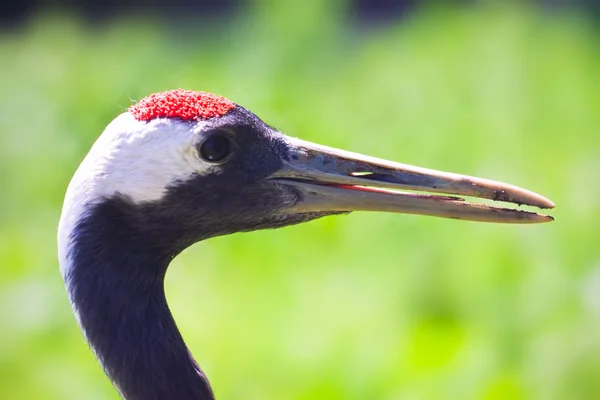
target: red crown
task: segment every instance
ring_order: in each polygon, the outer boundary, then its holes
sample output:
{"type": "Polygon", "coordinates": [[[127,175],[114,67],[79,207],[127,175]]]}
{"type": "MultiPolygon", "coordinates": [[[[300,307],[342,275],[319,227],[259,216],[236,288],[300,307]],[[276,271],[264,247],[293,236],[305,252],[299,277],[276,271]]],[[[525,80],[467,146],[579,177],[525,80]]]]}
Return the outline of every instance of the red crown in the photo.
{"type": "Polygon", "coordinates": [[[157,118],[179,118],[186,121],[193,120],[202,120],[222,116],[237,106],[234,103],[223,97],[208,93],[179,89],[152,94],[144,98],[134,105],[129,108],[129,112],[138,120],[143,121],[147,121],[157,118]]]}

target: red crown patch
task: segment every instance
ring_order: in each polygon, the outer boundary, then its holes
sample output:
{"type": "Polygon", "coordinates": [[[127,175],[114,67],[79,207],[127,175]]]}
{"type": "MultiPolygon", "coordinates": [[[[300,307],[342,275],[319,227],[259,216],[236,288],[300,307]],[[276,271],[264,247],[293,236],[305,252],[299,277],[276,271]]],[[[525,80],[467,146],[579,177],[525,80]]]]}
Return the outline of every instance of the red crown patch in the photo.
{"type": "Polygon", "coordinates": [[[203,120],[224,115],[236,106],[234,103],[223,97],[209,93],[192,91],[180,89],[173,90],[152,94],[142,99],[136,104],[130,107],[129,111],[137,120],[144,121],[149,121],[156,118],[179,118],[186,121],[195,120],[203,120]]]}

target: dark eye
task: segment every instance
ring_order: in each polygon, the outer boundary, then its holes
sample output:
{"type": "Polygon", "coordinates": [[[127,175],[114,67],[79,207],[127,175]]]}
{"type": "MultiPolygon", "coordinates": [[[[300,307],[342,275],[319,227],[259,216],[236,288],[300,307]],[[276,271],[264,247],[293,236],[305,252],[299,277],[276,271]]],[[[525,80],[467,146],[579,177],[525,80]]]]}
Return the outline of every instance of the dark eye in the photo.
{"type": "Polygon", "coordinates": [[[219,162],[223,160],[230,154],[232,150],[232,146],[229,138],[223,134],[219,133],[214,133],[205,139],[201,144],[199,148],[199,153],[202,158],[207,161],[212,162],[219,162]]]}

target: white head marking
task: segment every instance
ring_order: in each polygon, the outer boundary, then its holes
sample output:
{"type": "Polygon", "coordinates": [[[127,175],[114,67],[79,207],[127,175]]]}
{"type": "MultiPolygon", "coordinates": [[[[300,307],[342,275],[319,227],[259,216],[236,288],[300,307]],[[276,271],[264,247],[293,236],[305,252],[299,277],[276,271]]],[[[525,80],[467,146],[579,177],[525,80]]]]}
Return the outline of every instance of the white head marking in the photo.
{"type": "Polygon", "coordinates": [[[69,263],[67,258],[72,234],[76,224],[85,214],[90,207],[106,199],[119,195],[125,196],[135,203],[140,203],[161,200],[169,186],[179,181],[185,181],[195,175],[209,174],[215,166],[202,162],[198,155],[195,146],[200,139],[200,132],[207,125],[206,121],[185,122],[177,119],[154,119],[147,122],[137,120],[127,111],[114,119],[97,140],[75,173],[67,190],[58,232],[60,266],[64,278],[69,263]]]}

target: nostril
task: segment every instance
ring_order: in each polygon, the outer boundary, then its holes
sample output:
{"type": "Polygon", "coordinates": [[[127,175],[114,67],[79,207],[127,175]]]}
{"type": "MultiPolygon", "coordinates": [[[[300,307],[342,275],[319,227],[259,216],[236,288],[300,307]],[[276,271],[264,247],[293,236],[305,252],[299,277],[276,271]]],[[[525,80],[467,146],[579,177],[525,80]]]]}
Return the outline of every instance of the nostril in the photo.
{"type": "MultiPolygon", "coordinates": [[[[358,177],[363,179],[383,183],[381,182],[385,182],[395,184],[407,184],[411,186],[414,186],[410,179],[410,176],[398,175],[387,174],[367,171],[355,171],[357,172],[352,172],[348,175],[355,177],[358,177]]],[[[423,178],[420,184],[433,186],[431,182],[425,178],[423,178]]]]}
{"type": "Polygon", "coordinates": [[[388,182],[394,183],[396,179],[392,176],[386,174],[378,173],[370,171],[354,171],[356,172],[352,172],[348,175],[355,177],[359,177],[368,180],[388,182]]]}
{"type": "Polygon", "coordinates": [[[373,175],[373,172],[365,171],[356,171],[358,172],[353,172],[349,174],[352,176],[363,177],[371,175],[373,175]]]}

